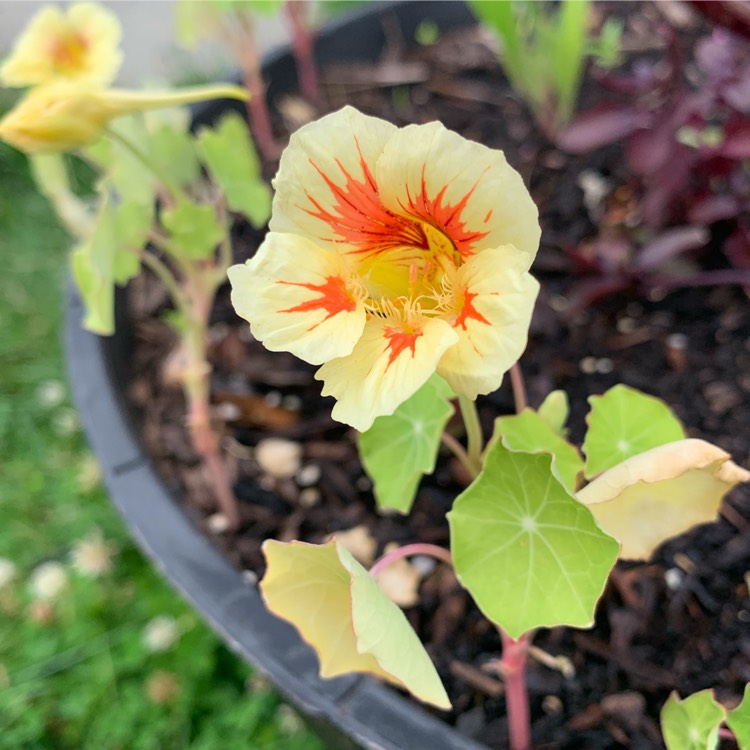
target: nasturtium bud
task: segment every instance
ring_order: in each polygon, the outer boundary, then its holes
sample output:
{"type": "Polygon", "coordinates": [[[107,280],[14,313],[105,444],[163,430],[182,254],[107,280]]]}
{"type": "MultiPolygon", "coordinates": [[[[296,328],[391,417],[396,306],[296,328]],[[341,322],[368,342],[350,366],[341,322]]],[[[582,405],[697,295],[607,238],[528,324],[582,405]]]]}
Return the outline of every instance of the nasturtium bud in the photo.
{"type": "Polygon", "coordinates": [[[112,89],[104,90],[68,82],[57,82],[32,89],[0,122],[0,138],[19,149],[28,153],[61,152],[73,151],[96,141],[102,134],[110,121],[120,116],[151,109],[225,97],[247,99],[247,93],[241,86],[219,85],[189,88],[175,91],[142,93],[135,91],[112,89]]]}

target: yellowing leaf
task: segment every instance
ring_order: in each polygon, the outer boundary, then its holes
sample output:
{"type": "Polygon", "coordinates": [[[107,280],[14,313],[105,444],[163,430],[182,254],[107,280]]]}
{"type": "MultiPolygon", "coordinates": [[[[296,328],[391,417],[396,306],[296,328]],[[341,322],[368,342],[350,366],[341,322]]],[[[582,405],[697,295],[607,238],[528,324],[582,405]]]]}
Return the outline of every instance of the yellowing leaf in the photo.
{"type": "Polygon", "coordinates": [[[627,559],[647,559],[662,542],[698,524],[713,521],[723,497],[736,483],[748,481],[750,473],[732,462],[728,453],[703,440],[685,439],[662,445],[628,459],[600,475],[576,494],[578,499],[589,507],[600,526],[622,543],[621,557],[627,559]]]}
{"type": "Polygon", "coordinates": [[[269,609],[296,626],[304,640],[314,648],[319,656],[321,677],[331,677],[351,672],[364,672],[376,675],[407,690],[421,700],[443,709],[450,709],[450,702],[430,658],[398,606],[389,600],[370,575],[345,548],[334,539],[324,545],[313,545],[300,542],[283,543],[272,540],[264,542],[263,549],[268,565],[267,572],[260,584],[260,590],[269,609]]]}
{"type": "Polygon", "coordinates": [[[668,750],[715,750],[718,746],[718,729],[726,714],[724,708],[715,701],[711,690],[703,690],[680,701],[677,693],[672,693],[662,709],[661,716],[661,724],[665,742],[668,750]]]}
{"type": "Polygon", "coordinates": [[[679,421],[663,401],[621,384],[615,386],[602,395],[590,397],[591,410],[587,417],[588,429],[583,445],[583,451],[586,456],[585,477],[590,478],[631,457],[661,445],[685,438],[684,429],[679,421]]]}
{"type": "Polygon", "coordinates": [[[441,435],[454,410],[448,400],[452,394],[450,389],[440,377],[434,376],[410,398],[399,406],[393,414],[376,418],[371,428],[359,436],[360,455],[364,466],[374,485],[373,490],[379,507],[393,509],[403,513],[408,513],[414,500],[421,477],[434,471],[441,435]]]}
{"type": "Polygon", "coordinates": [[[528,407],[519,414],[496,419],[493,438],[489,445],[488,450],[494,445],[493,441],[497,440],[502,436],[505,444],[510,450],[533,453],[548,452],[552,454],[555,460],[555,467],[561,480],[568,490],[574,493],[578,485],[578,477],[583,467],[583,462],[576,447],[567,441],[539,414],[528,407]]]}
{"type": "Polygon", "coordinates": [[[727,720],[727,724],[734,734],[740,750],[750,750],[750,684],[746,684],[742,702],[734,709],[728,713],[727,720]]]}
{"type": "Polygon", "coordinates": [[[451,530],[451,553],[457,576],[487,617],[516,639],[533,628],[566,624],[585,628],[593,622],[594,609],[619,550],[617,542],[599,529],[588,509],[576,500],[551,471],[551,455],[512,452],[498,440],[485,458],[484,467],[478,478],[456,500],[448,516],[451,530]]]}

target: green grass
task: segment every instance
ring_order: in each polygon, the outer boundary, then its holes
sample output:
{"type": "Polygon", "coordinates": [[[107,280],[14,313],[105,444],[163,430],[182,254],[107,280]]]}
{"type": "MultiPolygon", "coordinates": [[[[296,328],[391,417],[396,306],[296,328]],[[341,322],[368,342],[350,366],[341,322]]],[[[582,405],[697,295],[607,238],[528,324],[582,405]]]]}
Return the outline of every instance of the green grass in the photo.
{"type": "Polygon", "coordinates": [[[0,750],[194,750],[264,748],[319,750],[324,746],[295,720],[295,716],[246,666],[227,651],[201,621],[154,572],[137,551],[97,479],[95,466],[69,400],[61,343],[62,303],[68,242],[45,201],[34,192],[24,157],[0,143],[0,510],[0,557],[12,561],[19,571],[14,582],[0,589],[0,750]],[[115,551],[111,570],[100,577],[85,576],[72,567],[70,554],[77,543],[98,531],[115,551]],[[68,575],[67,588],[50,603],[37,600],[28,582],[34,568],[46,561],[59,561],[68,575]],[[148,623],[158,615],[173,618],[180,636],[174,645],[156,653],[145,646],[143,634],[148,623]]]}

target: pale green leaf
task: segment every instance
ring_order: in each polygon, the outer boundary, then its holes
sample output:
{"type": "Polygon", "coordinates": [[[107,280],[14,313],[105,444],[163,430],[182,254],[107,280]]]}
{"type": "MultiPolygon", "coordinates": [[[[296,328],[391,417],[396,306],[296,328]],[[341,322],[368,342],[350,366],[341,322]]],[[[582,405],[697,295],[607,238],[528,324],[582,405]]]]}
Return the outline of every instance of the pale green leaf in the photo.
{"type": "Polygon", "coordinates": [[[750,683],[745,688],[743,699],[737,707],[728,713],[727,724],[734,734],[739,748],[739,750],[750,750],[750,683]]]}
{"type": "Polygon", "coordinates": [[[114,286],[112,278],[106,279],[96,273],[92,266],[90,254],[86,246],[79,246],[73,250],[71,257],[72,269],[74,280],[84,302],[85,310],[85,316],[82,324],[84,328],[100,335],[111,335],[114,331],[114,286]]]}
{"type": "Polygon", "coordinates": [[[566,392],[562,390],[556,390],[549,393],[537,410],[540,417],[558,434],[565,436],[567,432],[565,427],[569,414],[569,400],[566,392]]]}
{"type": "Polygon", "coordinates": [[[715,701],[711,690],[704,690],[681,700],[673,691],[663,708],[661,714],[661,726],[667,750],[715,750],[718,746],[718,733],[719,727],[725,716],[725,709],[715,701]]]}
{"type": "Polygon", "coordinates": [[[255,150],[250,132],[244,120],[236,113],[226,114],[214,129],[205,128],[200,131],[197,140],[197,146],[200,157],[207,167],[213,179],[223,191],[228,206],[233,210],[244,214],[256,228],[262,227],[269,219],[271,207],[271,189],[262,179],[259,159],[255,150]]]}
{"type": "Polygon", "coordinates": [[[682,425],[663,401],[624,385],[616,385],[601,396],[590,396],[591,410],[587,417],[588,429],[583,445],[583,451],[586,456],[585,475],[588,479],[635,455],[667,443],[683,439],[685,435],[682,425]]]}
{"type": "Polygon", "coordinates": [[[181,200],[173,208],[165,209],[161,215],[162,222],[171,235],[171,240],[176,250],[187,258],[202,259],[213,257],[217,245],[224,237],[224,229],[219,222],[213,206],[194,203],[186,200],[181,200]]]}
{"type": "Polygon", "coordinates": [[[553,474],[551,455],[512,452],[498,440],[485,457],[484,468],[474,483],[457,498],[449,515],[452,556],[457,576],[487,617],[516,639],[535,627],[562,625],[585,627],[591,625],[595,606],[619,551],[618,543],[599,529],[589,510],[572,496],[553,474]]]}
{"type": "Polygon", "coordinates": [[[421,700],[444,709],[450,709],[450,702],[430,658],[401,610],[385,594],[362,565],[334,538],[324,546],[298,542],[284,543],[273,540],[264,541],[263,550],[269,567],[260,585],[262,596],[271,611],[295,625],[304,639],[318,653],[321,677],[331,677],[352,672],[363,672],[376,675],[407,690],[421,700]]]}
{"type": "Polygon", "coordinates": [[[113,272],[115,283],[122,285],[138,274],[141,261],[138,253],[146,244],[153,221],[153,206],[149,204],[126,202],[114,206],[117,240],[113,272]]]}
{"type": "Polygon", "coordinates": [[[167,124],[163,124],[149,134],[150,148],[156,162],[163,171],[167,173],[176,184],[183,185],[189,185],[194,183],[200,178],[200,164],[196,155],[194,141],[184,129],[173,127],[167,124]]]}
{"type": "Polygon", "coordinates": [[[370,429],[359,436],[359,451],[365,469],[373,481],[373,490],[379,507],[393,509],[406,514],[411,508],[421,477],[434,471],[442,433],[454,410],[449,401],[452,395],[450,387],[439,377],[433,376],[417,393],[400,405],[393,415],[378,417],[370,429]]]}
{"type": "Polygon", "coordinates": [[[535,453],[548,452],[554,456],[556,469],[560,479],[569,491],[575,492],[578,484],[578,477],[584,465],[577,448],[563,438],[534,410],[527,408],[517,415],[496,418],[493,437],[488,447],[490,451],[495,442],[502,436],[506,445],[510,450],[535,453]]]}

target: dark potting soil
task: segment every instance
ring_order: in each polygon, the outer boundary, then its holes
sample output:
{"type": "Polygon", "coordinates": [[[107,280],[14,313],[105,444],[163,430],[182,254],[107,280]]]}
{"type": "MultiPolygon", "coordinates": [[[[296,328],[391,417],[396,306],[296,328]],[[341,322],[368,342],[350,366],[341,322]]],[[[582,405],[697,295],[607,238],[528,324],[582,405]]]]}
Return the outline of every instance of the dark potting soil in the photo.
{"type": "MultiPolygon", "coordinates": [[[[713,442],[730,452],[737,463],[750,467],[750,306],[742,290],[726,287],[655,292],[649,297],[611,297],[575,316],[565,314],[566,303],[579,281],[561,249],[593,238],[603,225],[638,228],[638,188],[623,166],[621,149],[614,147],[573,159],[549,145],[507,85],[481,34],[475,30],[448,37],[414,57],[404,56],[397,36],[381,64],[325,71],[326,111],[347,103],[400,124],[438,119],[464,136],[504,150],[510,162],[523,174],[539,207],[543,233],[536,273],[542,283],[528,348],[521,361],[533,407],[554,387],[566,390],[571,400],[570,439],[582,439],[588,397],[621,382],[665,399],[693,435],[713,442]],[[590,213],[578,183],[582,170],[591,170],[608,181],[612,189],[590,213]]],[[[129,303],[136,334],[131,395],[139,413],[144,439],[164,480],[237,567],[261,577],[264,565],[259,546],[266,537],[322,542],[332,533],[364,525],[376,541],[378,555],[386,545],[419,541],[449,545],[445,514],[466,482],[459,465],[445,454],[434,476],[424,480],[410,516],[377,514],[369,482],[357,458],[356,433],[330,419],[332,399],[322,398],[314,369],[289,355],[267,352],[234,314],[225,289],[217,302],[212,325],[213,398],[243,522],[237,534],[217,533],[211,488],[184,430],[184,404],[179,386],[170,377],[174,337],[159,317],[168,303],[156,280],[144,275],[130,286],[129,303]],[[253,447],[271,435],[300,444],[303,467],[294,478],[275,480],[262,473],[253,457],[253,447]]],[[[729,496],[716,523],[702,526],[664,545],[647,564],[618,563],[598,607],[596,625],[588,631],[559,628],[539,631],[533,643],[564,666],[563,672],[532,658],[528,671],[535,749],[661,748],[658,713],[672,689],[685,695],[710,686],[727,705],[737,702],[750,675],[750,490],[741,486],[729,496]]],[[[499,654],[501,639],[442,565],[423,577],[418,604],[404,610],[438,665],[455,709],[443,718],[474,738],[498,748],[506,739],[506,722],[502,683],[492,671],[492,659],[499,654]]],[[[486,436],[496,416],[514,410],[509,383],[479,402],[486,436]]],[[[656,9],[642,5],[627,21],[633,39],[647,40],[656,9]]],[[[252,255],[263,235],[240,224],[236,228],[238,262],[252,255]]],[[[704,263],[722,263],[718,239],[704,263]]],[[[449,426],[461,438],[459,421],[449,426]]],[[[298,111],[288,101],[282,112],[298,111]]]]}

